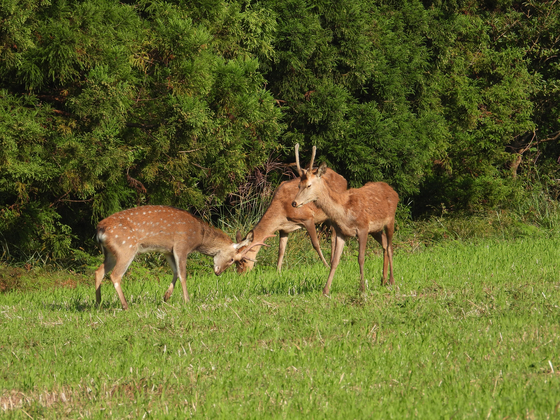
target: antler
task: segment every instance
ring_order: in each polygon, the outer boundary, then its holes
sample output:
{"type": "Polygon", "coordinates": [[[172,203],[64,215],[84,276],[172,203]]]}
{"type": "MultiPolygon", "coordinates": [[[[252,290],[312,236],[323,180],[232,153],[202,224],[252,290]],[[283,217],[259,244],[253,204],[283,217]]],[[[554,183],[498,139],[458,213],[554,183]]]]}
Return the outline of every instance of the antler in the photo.
{"type": "Polygon", "coordinates": [[[312,170],[315,157],[316,153],[316,146],[313,146],[312,149],[312,153],[311,160],[309,166],[309,171],[311,171],[312,170]]]}
{"type": "Polygon", "coordinates": [[[300,166],[299,155],[299,144],[298,142],[295,146],[295,151],[296,163],[299,176],[301,177],[302,173],[302,170],[300,166]]]}
{"type": "Polygon", "coordinates": [[[250,250],[256,246],[271,246],[264,242],[267,238],[275,237],[275,235],[269,235],[262,239],[262,241],[250,244],[250,245],[239,254],[238,253],[237,258],[238,260],[245,259],[255,262],[257,260],[253,260],[246,257],[245,256],[250,250]]]}
{"type": "MultiPolygon", "coordinates": [[[[301,177],[303,173],[303,171],[301,168],[299,158],[299,144],[298,142],[295,146],[295,151],[296,163],[299,176],[301,177]]],[[[310,172],[312,169],[316,153],[316,146],[312,146],[312,154],[310,163],[308,169],[310,172]]]]}

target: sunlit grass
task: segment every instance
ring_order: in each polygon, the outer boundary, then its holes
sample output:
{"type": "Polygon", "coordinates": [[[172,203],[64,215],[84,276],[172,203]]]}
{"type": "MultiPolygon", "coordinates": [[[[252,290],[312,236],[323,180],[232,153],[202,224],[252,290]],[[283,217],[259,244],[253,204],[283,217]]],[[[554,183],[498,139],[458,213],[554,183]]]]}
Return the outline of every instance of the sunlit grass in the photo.
{"type": "MultiPolygon", "coordinates": [[[[168,304],[161,301],[171,276],[168,268],[134,264],[122,283],[131,310],[123,312],[111,283],[104,283],[102,308],[95,308],[93,284],[78,282],[70,287],[50,287],[24,292],[16,291],[0,294],[0,344],[2,389],[0,411],[7,418],[143,417],[164,418],[216,417],[329,418],[553,418],[558,411],[560,323],[559,292],[560,239],[527,237],[515,241],[483,240],[476,244],[458,242],[412,251],[404,245],[395,252],[395,287],[380,286],[382,258],[377,245],[370,248],[365,265],[369,288],[365,294],[358,293],[359,278],[355,247],[349,246],[334,280],[330,298],[320,294],[328,272],[310,252],[311,261],[297,263],[297,255],[287,256],[290,265],[279,276],[273,267],[261,265],[243,277],[230,270],[219,277],[210,274],[210,260],[200,259],[208,270],[192,273],[187,282],[193,300],[186,306],[177,290],[168,304]]],[[[266,249],[264,258],[273,258],[277,249],[266,249]]]]}

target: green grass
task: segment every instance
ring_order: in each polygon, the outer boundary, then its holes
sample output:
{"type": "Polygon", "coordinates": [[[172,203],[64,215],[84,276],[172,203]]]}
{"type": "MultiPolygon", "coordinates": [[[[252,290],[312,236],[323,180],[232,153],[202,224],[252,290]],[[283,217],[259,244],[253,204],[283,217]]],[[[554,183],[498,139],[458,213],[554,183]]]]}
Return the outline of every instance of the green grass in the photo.
{"type": "MultiPolygon", "coordinates": [[[[0,382],[0,413],[3,418],[290,418],[407,418],[540,419],[560,417],[560,279],[560,239],[543,235],[522,237],[514,241],[482,239],[475,243],[451,242],[432,247],[400,245],[395,256],[395,287],[380,286],[381,256],[376,246],[369,250],[365,265],[370,287],[365,294],[358,293],[359,277],[355,246],[348,248],[334,280],[330,299],[320,295],[329,270],[317,263],[313,250],[303,256],[288,254],[284,272],[279,276],[272,266],[260,266],[246,276],[238,276],[231,270],[219,277],[212,276],[210,259],[204,272],[194,271],[187,281],[192,300],[185,306],[177,289],[168,305],[161,301],[171,276],[167,268],[133,265],[122,283],[131,310],[123,312],[112,285],[104,282],[102,308],[95,308],[93,280],[78,276],[69,288],[67,274],[38,288],[28,287],[0,294],[0,382]]],[[[275,260],[276,248],[263,251],[261,260],[275,260]]]]}

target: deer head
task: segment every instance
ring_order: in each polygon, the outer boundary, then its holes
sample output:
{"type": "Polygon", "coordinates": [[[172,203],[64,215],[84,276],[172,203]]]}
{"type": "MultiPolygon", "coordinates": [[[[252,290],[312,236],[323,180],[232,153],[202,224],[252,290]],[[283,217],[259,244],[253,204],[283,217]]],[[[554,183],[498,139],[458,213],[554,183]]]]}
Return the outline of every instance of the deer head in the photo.
{"type": "MultiPolygon", "coordinates": [[[[224,269],[228,268],[231,264],[235,263],[237,268],[237,273],[242,273],[250,266],[257,262],[255,259],[251,258],[247,255],[252,249],[258,246],[271,246],[263,242],[267,239],[276,236],[274,235],[267,235],[260,241],[252,243],[254,235],[252,230],[247,235],[245,239],[241,240],[241,233],[237,231],[236,238],[237,243],[233,244],[236,254],[232,257],[228,256],[220,257],[227,265],[224,269]]],[[[215,258],[214,257],[216,263],[216,256],[215,258]]]]}
{"type": "Polygon", "coordinates": [[[322,177],[328,168],[324,161],[316,171],[312,170],[317,147],[313,146],[311,161],[307,170],[301,169],[299,161],[299,144],[296,144],[295,150],[297,167],[300,178],[299,189],[292,203],[292,207],[300,207],[310,202],[317,200],[322,193],[322,177]]]}

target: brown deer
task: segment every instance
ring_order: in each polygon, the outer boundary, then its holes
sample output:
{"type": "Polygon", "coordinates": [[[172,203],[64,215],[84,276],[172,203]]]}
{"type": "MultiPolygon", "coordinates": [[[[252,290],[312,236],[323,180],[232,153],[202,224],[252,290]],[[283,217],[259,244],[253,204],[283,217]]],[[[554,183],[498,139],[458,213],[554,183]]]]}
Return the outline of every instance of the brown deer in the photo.
{"type": "Polygon", "coordinates": [[[189,296],[186,286],[186,261],[189,254],[195,251],[214,257],[214,272],[218,276],[232,264],[242,262],[246,259],[246,255],[253,247],[265,245],[263,237],[261,242],[253,243],[250,235],[241,243],[234,243],[224,232],[209,225],[184,210],[166,206],[148,205],[122,211],[114,214],[101,221],[97,228],[97,239],[101,246],[105,260],[95,272],[96,284],[96,301],[99,306],[101,302],[101,284],[105,274],[112,270],[111,279],[124,309],[129,308],[119,283],[136,254],[148,252],[160,252],[164,254],[173,272],[173,279],[164,296],[164,301],[168,300],[173,292],[177,278],[181,280],[184,302],[188,302],[189,296]]]}
{"type": "Polygon", "coordinates": [[[332,281],[342,253],[347,238],[358,236],[359,252],[358,260],[360,268],[361,290],[365,291],[364,273],[363,269],[367,239],[370,233],[383,248],[384,259],[383,268],[383,285],[387,280],[387,265],[390,269],[390,284],[394,284],[392,236],[394,232],[395,214],[399,198],[398,194],[387,184],[383,182],[373,182],[357,189],[349,189],[341,193],[334,191],[324,177],[328,166],[323,162],[317,170],[313,171],[312,166],[315,154],[314,148],[309,169],[301,169],[296,147],[296,160],[300,177],[299,189],[292,204],[295,207],[300,207],[310,202],[315,202],[317,206],[322,209],[331,221],[336,233],[335,250],[331,257],[331,269],[323,293],[328,296],[332,281]]]}
{"type": "MultiPolygon", "coordinates": [[[[280,232],[279,247],[277,269],[280,273],[288,240],[288,234],[302,228],[307,230],[313,246],[325,266],[330,267],[322,254],[315,226],[328,221],[326,214],[313,203],[310,203],[298,208],[292,207],[291,203],[298,190],[299,178],[282,182],[275,192],[271,203],[260,220],[251,231],[254,241],[260,241],[278,231],[280,232]]],[[[324,176],[334,190],[341,193],[348,187],[346,179],[332,170],[328,168],[324,176]]],[[[246,260],[242,263],[237,265],[237,272],[242,273],[252,269],[254,265],[254,260],[261,247],[256,245],[252,250],[248,251],[246,260]]],[[[334,232],[333,234],[332,248],[334,251],[334,232]]],[[[241,242],[241,236],[236,237],[237,242],[241,242]]]]}

